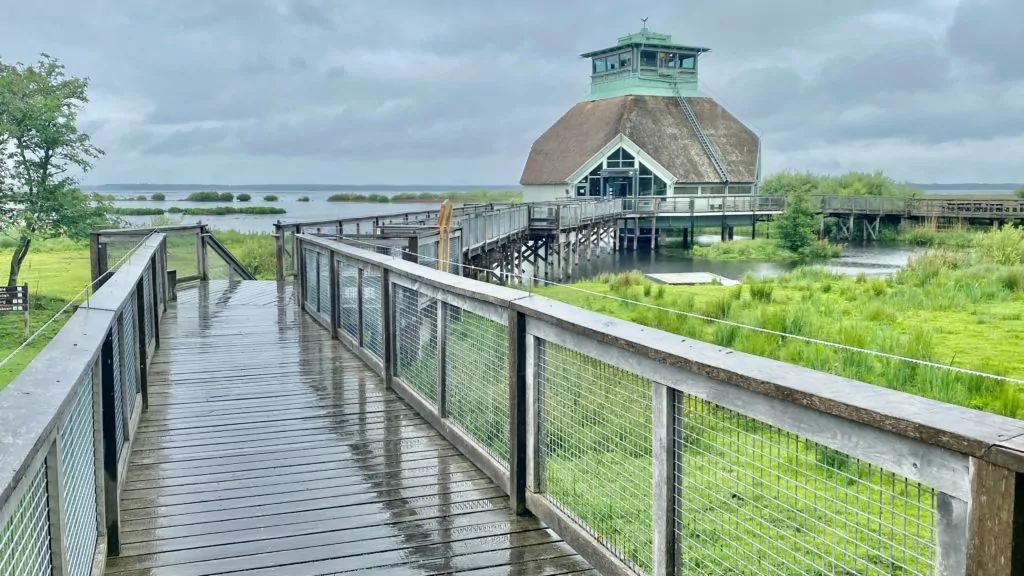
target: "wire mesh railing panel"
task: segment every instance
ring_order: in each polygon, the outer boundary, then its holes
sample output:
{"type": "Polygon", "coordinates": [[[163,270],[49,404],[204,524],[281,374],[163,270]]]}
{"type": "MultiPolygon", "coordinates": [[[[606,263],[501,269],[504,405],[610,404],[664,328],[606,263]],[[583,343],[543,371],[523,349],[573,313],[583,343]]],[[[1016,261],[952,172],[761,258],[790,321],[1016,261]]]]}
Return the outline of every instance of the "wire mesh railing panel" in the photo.
{"type": "Polygon", "coordinates": [[[445,371],[448,415],[451,420],[475,439],[493,456],[507,467],[509,458],[509,411],[508,328],[500,323],[454,306],[448,306],[445,321],[445,371]]]}
{"type": "Polygon", "coordinates": [[[319,309],[322,317],[329,322],[333,313],[330,284],[331,280],[330,276],[329,255],[318,252],[317,256],[318,262],[318,267],[320,282],[319,295],[319,309]]]}
{"type": "Polygon", "coordinates": [[[437,300],[402,286],[395,286],[396,358],[397,375],[406,383],[437,406],[438,368],[437,337],[437,300]]]}
{"type": "Polygon", "coordinates": [[[106,253],[106,263],[108,271],[112,273],[119,269],[128,256],[133,252],[140,243],[146,239],[147,234],[127,234],[125,235],[106,235],[100,236],[100,243],[105,245],[106,253]]]}
{"type": "Polygon", "coordinates": [[[136,368],[137,364],[137,340],[135,324],[135,302],[131,299],[124,307],[122,315],[122,328],[124,336],[125,366],[125,390],[127,394],[127,409],[129,414],[133,413],[135,405],[136,397],[140,392],[137,372],[136,368]]]}
{"type": "Polygon", "coordinates": [[[677,574],[780,575],[854,574],[861,575],[934,575],[936,491],[853,457],[680,391],[676,396],[675,420],[676,444],[677,574]]]}
{"type": "Polygon", "coordinates": [[[358,299],[358,267],[354,264],[339,260],[337,264],[339,299],[339,321],[343,331],[353,338],[358,338],[358,316],[360,303],[358,299]]]}
{"type": "Polygon", "coordinates": [[[230,264],[214,249],[208,244],[204,242],[205,257],[206,261],[208,279],[213,280],[220,280],[237,281],[241,279],[234,271],[230,264]]]}
{"type": "Polygon", "coordinates": [[[113,345],[113,374],[115,406],[116,452],[119,456],[125,441],[124,418],[124,405],[123,382],[121,350],[120,333],[120,328],[116,322],[111,330],[113,345]]]}
{"type": "Polygon", "coordinates": [[[51,564],[49,516],[46,487],[46,473],[45,466],[41,466],[33,476],[23,479],[29,483],[26,490],[8,518],[0,528],[0,576],[49,576],[51,572],[51,564]]]}
{"type": "Polygon", "coordinates": [[[283,233],[284,266],[285,275],[293,275],[295,271],[294,242],[294,232],[290,230],[283,233]]]}
{"type": "Polygon", "coordinates": [[[167,265],[167,270],[176,270],[177,278],[183,278],[199,275],[199,263],[198,258],[199,231],[188,231],[186,232],[169,232],[166,237],[167,265]]]}
{"type": "Polygon", "coordinates": [[[542,485],[545,496],[635,570],[645,573],[651,572],[653,544],[652,382],[599,360],[562,346],[540,340],[537,365],[542,485]]]}
{"type": "Polygon", "coordinates": [[[429,242],[421,242],[418,246],[418,263],[425,266],[434,268],[436,269],[438,265],[438,244],[436,240],[429,242]]]}
{"type": "Polygon", "coordinates": [[[153,302],[153,289],[151,277],[151,267],[147,267],[143,275],[144,313],[144,323],[147,346],[155,342],[156,337],[153,327],[154,314],[155,312],[153,302]]]}
{"type": "Polygon", "coordinates": [[[449,272],[456,275],[461,275],[461,257],[462,251],[461,247],[462,241],[461,237],[454,237],[450,239],[449,252],[449,272]]]}
{"type": "Polygon", "coordinates": [[[362,284],[362,297],[363,323],[362,332],[363,346],[379,359],[384,360],[384,331],[382,307],[382,297],[383,283],[382,272],[380,268],[370,266],[363,269],[362,284]]]}
{"type": "Polygon", "coordinates": [[[319,279],[317,252],[311,248],[303,247],[304,272],[302,280],[304,284],[303,288],[304,300],[305,304],[313,310],[317,310],[319,298],[318,287],[318,277],[319,279]]]}
{"type": "Polygon", "coordinates": [[[80,387],[72,409],[60,432],[61,483],[62,501],[65,508],[66,530],[64,534],[68,566],[67,575],[72,576],[88,576],[91,572],[97,539],[97,513],[94,441],[93,436],[93,380],[91,370],[80,387]]]}

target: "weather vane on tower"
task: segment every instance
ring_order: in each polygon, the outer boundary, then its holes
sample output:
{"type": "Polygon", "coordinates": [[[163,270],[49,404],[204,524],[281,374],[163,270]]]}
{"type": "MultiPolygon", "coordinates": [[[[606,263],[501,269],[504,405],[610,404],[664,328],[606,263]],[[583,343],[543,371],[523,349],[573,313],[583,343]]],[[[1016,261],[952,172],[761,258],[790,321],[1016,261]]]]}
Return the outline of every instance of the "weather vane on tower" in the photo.
{"type": "Polygon", "coordinates": [[[641,18],[643,30],[647,28],[647,22],[649,18],[650,17],[643,17],[645,18],[641,18]]]}

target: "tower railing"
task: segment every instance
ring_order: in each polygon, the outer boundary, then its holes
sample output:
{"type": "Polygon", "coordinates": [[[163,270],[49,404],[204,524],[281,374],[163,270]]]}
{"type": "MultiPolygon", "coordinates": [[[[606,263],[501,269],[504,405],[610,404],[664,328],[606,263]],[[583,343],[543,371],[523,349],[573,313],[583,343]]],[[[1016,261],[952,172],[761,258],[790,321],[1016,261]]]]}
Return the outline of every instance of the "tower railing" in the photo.
{"type": "Polygon", "coordinates": [[[506,492],[516,513],[534,513],[604,574],[822,574],[1009,575],[1020,571],[1024,502],[1024,422],[951,405],[687,339],[513,289],[477,282],[317,237],[301,235],[296,239],[302,263],[298,279],[303,309],[363,359],[393,389],[506,492]]]}

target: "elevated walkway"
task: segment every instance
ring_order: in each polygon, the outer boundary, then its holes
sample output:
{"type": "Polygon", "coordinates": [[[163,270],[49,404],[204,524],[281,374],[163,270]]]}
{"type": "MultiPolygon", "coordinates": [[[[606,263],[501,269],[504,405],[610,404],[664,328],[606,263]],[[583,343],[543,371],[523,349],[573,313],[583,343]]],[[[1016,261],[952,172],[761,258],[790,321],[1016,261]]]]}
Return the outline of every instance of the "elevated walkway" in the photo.
{"type": "Polygon", "coordinates": [[[518,290],[479,282],[321,237],[299,234],[291,239],[300,263],[295,283],[203,279],[173,296],[167,264],[198,252],[196,231],[187,231],[186,241],[170,248],[165,233],[153,232],[102,275],[106,280],[0,397],[0,568],[1,576],[147,576],[387,574],[821,575],[1010,576],[1024,571],[1024,423],[727,349],[594,313],[518,290]]]}
{"type": "Polygon", "coordinates": [[[380,377],[297,307],[293,288],[272,282],[213,282],[182,291],[161,322],[161,345],[150,368],[149,409],[138,426],[121,494],[121,555],[107,561],[106,575],[194,576],[226,573],[312,575],[371,569],[380,574],[564,574],[585,572],[590,567],[536,518],[515,516],[503,491],[395,394],[384,389],[380,377]]]}

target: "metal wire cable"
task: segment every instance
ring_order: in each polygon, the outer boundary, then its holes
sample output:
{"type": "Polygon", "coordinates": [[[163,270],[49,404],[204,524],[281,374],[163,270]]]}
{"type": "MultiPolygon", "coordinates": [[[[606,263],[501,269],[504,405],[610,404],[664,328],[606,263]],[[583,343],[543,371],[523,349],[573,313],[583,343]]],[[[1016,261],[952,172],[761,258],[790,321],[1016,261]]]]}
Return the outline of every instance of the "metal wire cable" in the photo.
{"type": "MultiPolygon", "coordinates": [[[[0,367],[2,367],[30,344],[55,321],[61,316],[84,294],[91,290],[100,279],[98,278],[88,284],[78,293],[74,296],[58,311],[38,329],[28,337],[25,341],[2,360],[0,360],[0,367]]],[[[150,232],[134,247],[119,260],[114,265],[112,268],[117,268],[126,260],[131,257],[134,253],[155,232],[150,232]]]]}
{"type": "MultiPolygon", "coordinates": [[[[533,280],[591,295],[648,308],[680,315],[709,322],[716,323],[813,344],[821,345],[847,351],[859,352],[885,359],[903,361],[927,367],[947,370],[961,374],[988,378],[1009,383],[1024,385],[1024,380],[924,360],[900,356],[895,354],[860,348],[843,344],[773,330],[665,307],[589,290],[575,286],[555,282],[534,276],[533,280]]],[[[376,247],[373,243],[344,237],[346,242],[358,243],[376,247]]],[[[463,268],[490,272],[494,270],[462,264],[463,268]]],[[[396,252],[416,254],[399,248],[390,248],[396,252]]],[[[392,254],[393,259],[399,258],[392,254]]],[[[424,258],[430,258],[415,254],[424,258]]]]}

